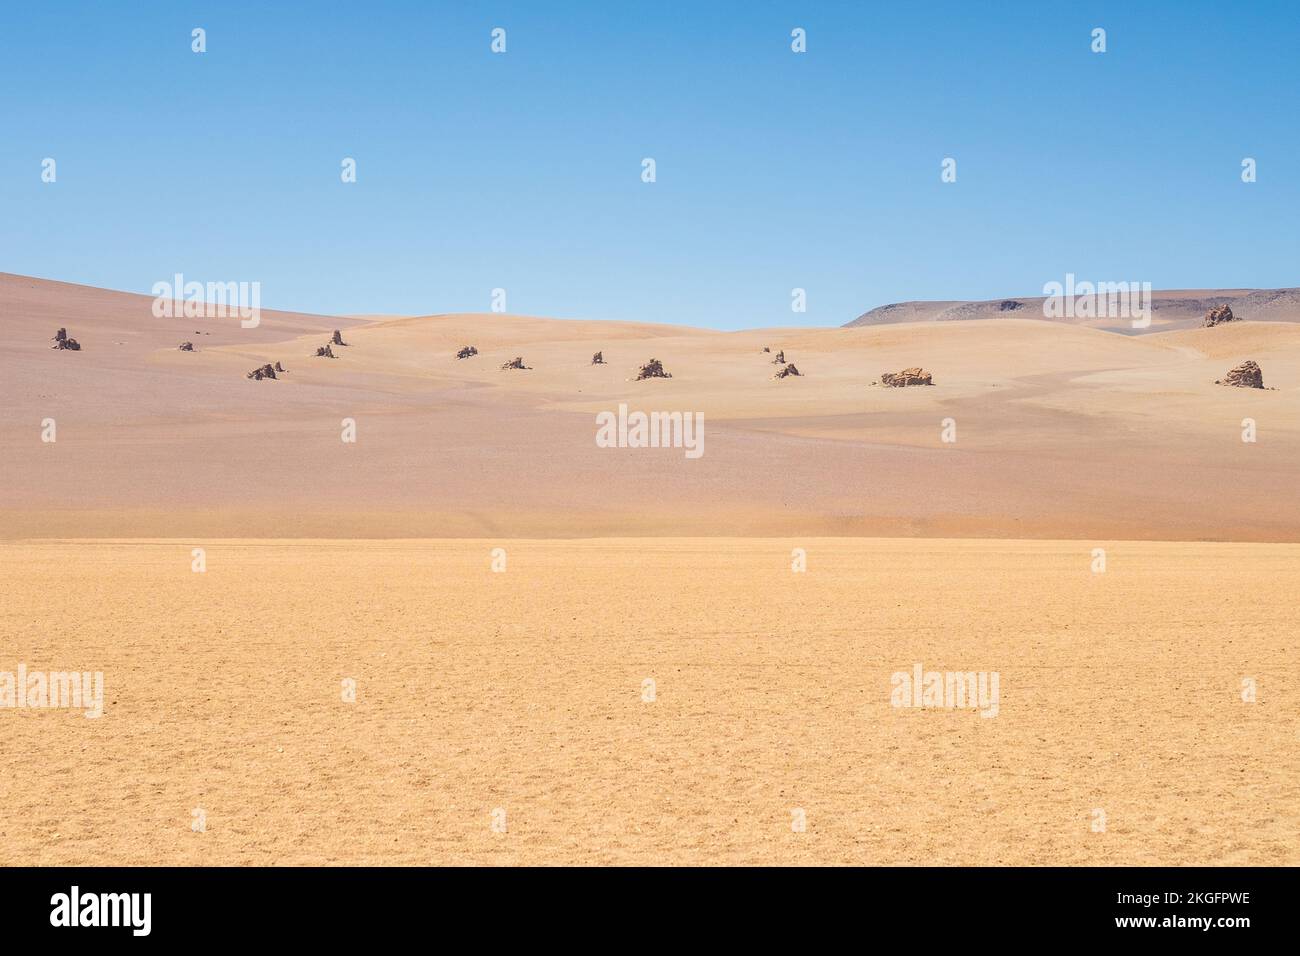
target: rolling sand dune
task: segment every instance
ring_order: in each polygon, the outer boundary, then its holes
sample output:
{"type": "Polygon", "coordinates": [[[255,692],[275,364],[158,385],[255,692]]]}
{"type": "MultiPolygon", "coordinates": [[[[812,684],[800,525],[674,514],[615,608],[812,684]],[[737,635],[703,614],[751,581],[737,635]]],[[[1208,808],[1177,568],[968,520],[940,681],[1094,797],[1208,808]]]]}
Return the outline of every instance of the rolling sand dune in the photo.
{"type": "Polygon", "coordinates": [[[372,537],[809,534],[1300,541],[1300,512],[1294,493],[1300,438],[1300,325],[1275,321],[1133,336],[1029,319],[722,333],[664,325],[554,320],[493,314],[337,319],[268,312],[257,329],[243,330],[232,320],[154,319],[149,298],[7,276],[0,283],[5,348],[0,354],[4,480],[0,487],[0,537],[172,535],[372,537]],[[705,454],[688,461],[679,449],[608,449],[595,446],[595,414],[623,403],[633,410],[704,413],[705,454]],[[1222,388],[1213,382],[1247,358],[1261,362],[1268,391],[1222,388]],[[873,385],[882,373],[913,366],[932,371],[934,387],[893,389],[873,385]],[[249,382],[244,372],[279,360],[289,372],[275,382],[249,382]],[[673,378],[631,382],[639,364],[661,358],[673,378]],[[47,341],[61,325],[82,342],[82,352],[54,352],[47,341]],[[335,360],[311,357],[335,326],[347,330],[335,360]],[[782,349],[804,376],[776,381],[771,360],[782,349]],[[340,441],[343,419],[357,422],[357,443],[340,441]],[[1257,421],[1258,441],[1241,442],[1244,418],[1257,421]],[[57,422],[57,443],[40,441],[46,418],[57,422]],[[942,442],[942,421],[952,418],[957,441],[942,442]],[[501,371],[517,355],[531,370],[501,371]],[[457,361],[463,345],[476,345],[481,354],[457,361]],[[195,340],[195,353],[175,350],[184,339],[195,340]],[[598,349],[608,364],[589,364],[598,349]]]}

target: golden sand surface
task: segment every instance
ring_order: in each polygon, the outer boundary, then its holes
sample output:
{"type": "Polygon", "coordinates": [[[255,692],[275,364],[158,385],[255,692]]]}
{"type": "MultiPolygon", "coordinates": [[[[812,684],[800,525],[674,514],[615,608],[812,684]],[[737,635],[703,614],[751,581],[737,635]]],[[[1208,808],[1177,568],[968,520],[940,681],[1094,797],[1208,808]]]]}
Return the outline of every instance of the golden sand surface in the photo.
{"type": "Polygon", "coordinates": [[[0,863],[11,864],[1300,864],[1300,726],[1295,658],[1300,545],[920,539],[614,538],[601,540],[180,540],[0,542],[0,669],[103,671],[104,715],[94,720],[68,709],[0,708],[0,863]],[[973,708],[893,707],[893,674],[923,669],[998,674],[996,717],[973,708]],[[794,548],[806,549],[806,572],[791,571],[794,548]],[[204,548],[206,571],[194,572],[192,549],[204,548]],[[1106,571],[1095,572],[1093,548],[1105,549],[1106,571]],[[504,550],[505,571],[492,571],[494,548],[504,550]]]}

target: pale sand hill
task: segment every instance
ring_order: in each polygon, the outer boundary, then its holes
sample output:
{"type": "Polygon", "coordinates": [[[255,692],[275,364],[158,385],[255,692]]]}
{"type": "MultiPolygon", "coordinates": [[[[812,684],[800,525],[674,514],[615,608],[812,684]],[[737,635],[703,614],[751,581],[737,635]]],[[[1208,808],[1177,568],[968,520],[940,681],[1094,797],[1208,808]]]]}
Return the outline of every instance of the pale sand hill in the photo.
{"type": "Polygon", "coordinates": [[[206,574],[191,573],[190,541],[0,543],[0,632],[6,636],[0,667],[103,670],[108,704],[97,721],[65,710],[0,710],[5,745],[0,776],[0,831],[9,861],[36,864],[850,863],[859,864],[1300,864],[1300,755],[1294,670],[1300,546],[1106,542],[1108,571],[1092,574],[1090,546],[1076,542],[710,539],[572,541],[208,541],[206,574]],[[891,707],[891,675],[919,661],[928,669],[999,672],[998,715],[891,707]],[[506,548],[507,571],[489,571],[490,546],[506,548]],[[807,549],[807,573],[790,572],[793,546],[807,549]],[[807,832],[791,832],[792,808],[806,811],[807,832]],[[342,679],[356,679],[356,703],[342,702],[342,679]],[[206,833],[191,832],[192,810],[206,811],[206,833]],[[1245,677],[1257,682],[1256,703],[1240,698],[1245,677]],[[505,809],[506,833],[490,830],[495,808],[505,809]],[[1095,809],[1105,811],[1106,833],[1092,833],[1095,809]],[[655,680],[655,702],[642,702],[645,679],[655,680]]]}
{"type": "Polygon", "coordinates": [[[1042,321],[1007,319],[840,329],[792,329],[723,333],[665,325],[562,321],[490,314],[351,320],[269,314],[257,330],[241,330],[232,321],[154,320],[146,298],[8,276],[1,281],[0,437],[5,449],[0,496],[0,537],[180,535],[333,537],[816,534],[1300,541],[1300,512],[1294,493],[1300,439],[1300,343],[1294,323],[1272,322],[1133,337],[1042,321]],[[597,449],[594,414],[624,402],[633,409],[705,413],[705,455],[689,462],[679,450],[597,449]],[[1213,382],[1246,358],[1261,361],[1269,391],[1224,389],[1213,382]],[[881,373],[914,365],[933,371],[935,387],[908,389],[872,387],[881,373]],[[309,357],[334,326],[351,342],[334,361],[309,357]],[[290,373],[277,382],[247,382],[245,371],[279,359],[290,373]],[[632,382],[636,367],[654,356],[664,361],[673,379],[632,382]],[[781,348],[806,376],[773,382],[771,358],[781,348]],[[47,341],[60,324],[84,344],[80,353],[52,352],[47,341]],[[44,418],[57,421],[58,443],[39,441],[44,418]],[[1241,421],[1256,419],[1259,442],[1241,442],[1241,421]],[[339,441],[344,418],[357,421],[357,444],[339,441]],[[957,421],[957,443],[941,443],[941,421],[957,421]],[[533,370],[504,372],[498,366],[518,354],[533,370]],[[460,362],[453,353],[469,343],[482,354],[460,362]],[[194,339],[199,352],[176,352],[181,339],[194,339]],[[609,365],[588,364],[599,349],[609,365]]]}

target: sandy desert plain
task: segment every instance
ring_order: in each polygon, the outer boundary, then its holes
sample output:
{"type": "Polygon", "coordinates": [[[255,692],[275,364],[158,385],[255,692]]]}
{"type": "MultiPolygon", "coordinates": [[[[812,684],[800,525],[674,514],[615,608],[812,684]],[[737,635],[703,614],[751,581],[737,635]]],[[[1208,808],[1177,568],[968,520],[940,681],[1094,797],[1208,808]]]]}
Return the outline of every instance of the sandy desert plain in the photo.
{"type": "Polygon", "coordinates": [[[1300,695],[1295,668],[1300,580],[1300,308],[1294,292],[1167,292],[1148,333],[1041,319],[1041,310],[956,303],[906,304],[848,327],[722,332],[673,326],[485,314],[338,318],[266,311],[255,330],[228,319],[155,319],[149,297],[0,274],[0,671],[103,671],[104,714],[0,706],[0,864],[1300,864],[1300,695]],[[595,415],[618,407],[705,414],[705,452],[597,447],[595,415]],[[970,707],[897,707],[895,673],[928,670],[997,674],[996,717],[970,707]],[[1226,388],[1214,382],[1247,358],[1260,364],[1268,390],[1226,388]],[[894,389],[871,384],[909,365],[931,370],[934,386],[894,389]],[[1243,322],[1197,327],[1209,299],[1232,301],[1243,322]],[[246,379],[248,369],[280,360],[289,373],[272,382],[246,379]],[[631,381],[650,357],[662,359],[672,379],[631,381]],[[336,327],[347,342],[332,359],[309,357],[336,327]],[[49,347],[60,326],[82,344],[77,353],[49,347]],[[778,349],[804,374],[772,379],[778,349]],[[355,420],[356,442],[341,441],[342,419],[355,420]],[[518,354],[531,370],[499,368],[518,354]]]}

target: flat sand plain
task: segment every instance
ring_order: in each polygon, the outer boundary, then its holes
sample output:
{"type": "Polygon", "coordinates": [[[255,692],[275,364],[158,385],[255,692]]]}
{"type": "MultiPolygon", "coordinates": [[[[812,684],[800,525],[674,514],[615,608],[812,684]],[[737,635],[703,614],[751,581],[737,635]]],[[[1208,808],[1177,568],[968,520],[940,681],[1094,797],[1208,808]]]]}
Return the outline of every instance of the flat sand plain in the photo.
{"type": "Polygon", "coordinates": [[[1300,864],[1300,726],[1295,658],[1300,545],[1071,541],[708,538],[597,540],[282,541],[264,540],[0,541],[0,631],[5,637],[0,669],[103,670],[106,710],[98,720],[65,710],[0,710],[0,864],[1002,864],[1300,864]],[[926,669],[998,672],[999,713],[891,707],[891,675],[921,662],[926,669]],[[206,548],[206,573],[191,571],[191,548],[206,548]],[[807,549],[807,572],[790,571],[794,547],[807,549]],[[1091,571],[1093,547],[1107,549],[1106,573],[1091,571]],[[492,548],[506,550],[506,571],[490,571],[492,548]],[[1242,701],[1243,678],[1257,682],[1256,702],[1242,701]],[[356,702],[341,699],[345,678],[356,680],[356,702]],[[192,830],[193,810],[205,812],[205,832],[192,830]],[[792,830],[795,808],[805,813],[806,832],[792,830]],[[656,682],[653,702],[642,700],[645,679],[656,682]]]}

